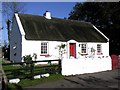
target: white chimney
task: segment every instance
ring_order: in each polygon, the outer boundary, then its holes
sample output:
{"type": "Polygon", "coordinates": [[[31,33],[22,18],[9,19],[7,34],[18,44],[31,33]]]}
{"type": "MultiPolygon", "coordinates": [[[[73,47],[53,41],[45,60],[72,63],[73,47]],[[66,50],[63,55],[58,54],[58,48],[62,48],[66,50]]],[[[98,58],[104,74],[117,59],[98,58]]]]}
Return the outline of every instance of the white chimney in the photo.
{"type": "Polygon", "coordinates": [[[44,13],[44,17],[47,19],[51,19],[51,12],[47,11],[44,13]]]}

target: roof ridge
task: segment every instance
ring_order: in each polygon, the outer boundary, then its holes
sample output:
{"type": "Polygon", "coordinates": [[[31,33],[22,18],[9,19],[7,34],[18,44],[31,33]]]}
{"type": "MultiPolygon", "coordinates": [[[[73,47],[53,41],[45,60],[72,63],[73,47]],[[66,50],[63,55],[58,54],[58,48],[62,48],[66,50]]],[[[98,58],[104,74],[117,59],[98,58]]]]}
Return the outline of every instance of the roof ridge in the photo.
{"type": "MultiPolygon", "coordinates": [[[[54,17],[51,18],[56,19],[57,19],[65,21],[71,21],[80,23],[84,23],[92,25],[92,23],[90,22],[82,21],[70,19],[66,19],[54,17]]],[[[43,16],[42,16],[34,14],[28,14],[18,13],[19,16],[19,14],[24,15],[34,16],[41,17],[45,17],[43,16]]]]}

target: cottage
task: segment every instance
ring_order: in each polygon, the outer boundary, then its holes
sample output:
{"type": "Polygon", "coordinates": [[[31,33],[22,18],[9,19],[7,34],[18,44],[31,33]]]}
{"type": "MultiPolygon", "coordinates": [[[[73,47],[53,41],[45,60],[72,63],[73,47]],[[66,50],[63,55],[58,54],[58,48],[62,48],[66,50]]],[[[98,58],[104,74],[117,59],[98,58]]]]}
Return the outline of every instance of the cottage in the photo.
{"type": "Polygon", "coordinates": [[[84,73],[95,72],[100,71],[111,70],[111,60],[109,56],[109,39],[92,24],[88,22],[78,21],[72,20],[68,20],[51,17],[51,13],[50,12],[46,12],[43,16],[32,15],[26,14],[18,14],[16,13],[13,20],[13,26],[11,34],[10,43],[10,60],[16,62],[22,62],[23,60],[23,56],[31,54],[32,56],[36,55],[36,60],[47,60],[62,59],[62,71],[63,75],[79,74],[84,73]],[[91,71],[87,69],[91,67],[92,65],[92,67],[91,71]],[[77,69],[79,68],[80,70],[77,69]],[[92,69],[94,68],[95,70],[92,69]]]}

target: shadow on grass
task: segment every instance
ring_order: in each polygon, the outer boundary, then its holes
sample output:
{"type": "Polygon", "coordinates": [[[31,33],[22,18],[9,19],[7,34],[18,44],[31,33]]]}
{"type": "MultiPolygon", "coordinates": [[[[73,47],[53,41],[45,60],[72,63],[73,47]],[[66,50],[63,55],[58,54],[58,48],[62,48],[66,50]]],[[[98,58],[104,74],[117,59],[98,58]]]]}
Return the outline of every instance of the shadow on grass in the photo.
{"type": "Polygon", "coordinates": [[[23,90],[23,89],[20,85],[16,84],[12,84],[12,86],[7,85],[7,86],[6,90],[23,90]]]}

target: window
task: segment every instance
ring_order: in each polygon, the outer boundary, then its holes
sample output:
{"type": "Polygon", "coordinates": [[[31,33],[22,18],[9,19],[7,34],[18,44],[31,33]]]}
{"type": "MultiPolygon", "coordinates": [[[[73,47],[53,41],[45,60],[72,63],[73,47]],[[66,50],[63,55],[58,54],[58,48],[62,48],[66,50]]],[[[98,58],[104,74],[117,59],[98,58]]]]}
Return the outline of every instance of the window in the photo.
{"type": "Polygon", "coordinates": [[[101,55],[102,53],[102,48],[101,44],[97,44],[97,55],[101,55]]]}
{"type": "Polygon", "coordinates": [[[42,42],[41,45],[41,55],[47,55],[48,53],[48,43],[46,42],[42,42]]]}
{"type": "Polygon", "coordinates": [[[81,44],[81,52],[82,54],[86,54],[87,52],[87,45],[85,44],[81,44]]]}

